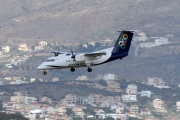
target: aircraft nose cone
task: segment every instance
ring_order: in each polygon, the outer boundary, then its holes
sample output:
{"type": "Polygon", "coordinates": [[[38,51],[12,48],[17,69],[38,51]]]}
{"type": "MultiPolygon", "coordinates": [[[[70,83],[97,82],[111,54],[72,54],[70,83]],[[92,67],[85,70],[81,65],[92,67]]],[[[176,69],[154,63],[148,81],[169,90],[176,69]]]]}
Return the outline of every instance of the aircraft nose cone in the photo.
{"type": "Polygon", "coordinates": [[[41,70],[42,68],[41,64],[40,66],[37,67],[38,70],[41,70]]]}

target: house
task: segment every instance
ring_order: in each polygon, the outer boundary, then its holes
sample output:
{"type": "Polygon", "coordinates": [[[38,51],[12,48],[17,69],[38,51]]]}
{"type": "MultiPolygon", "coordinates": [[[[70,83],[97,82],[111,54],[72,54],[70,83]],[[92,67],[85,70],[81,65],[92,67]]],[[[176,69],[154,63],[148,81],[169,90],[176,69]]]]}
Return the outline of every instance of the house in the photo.
{"type": "Polygon", "coordinates": [[[28,96],[28,93],[25,91],[21,90],[21,91],[14,92],[14,95],[19,96],[28,96]]]}
{"type": "Polygon", "coordinates": [[[98,114],[104,114],[105,112],[101,109],[97,110],[96,108],[95,113],[98,114]]]}
{"type": "Polygon", "coordinates": [[[133,95],[125,94],[127,95],[122,95],[122,97],[121,97],[123,102],[137,102],[137,95],[133,95]]]}
{"type": "Polygon", "coordinates": [[[151,113],[149,109],[147,108],[143,108],[145,109],[141,109],[140,112],[141,115],[150,115],[151,113]]]}
{"type": "Polygon", "coordinates": [[[104,96],[99,94],[90,94],[88,97],[88,103],[91,104],[102,104],[100,103],[104,102],[104,96]]]}
{"type": "Polygon", "coordinates": [[[61,106],[57,108],[57,110],[60,116],[61,115],[62,116],[66,114],[67,109],[66,106],[61,106]]]}
{"type": "Polygon", "coordinates": [[[29,117],[30,119],[34,119],[37,118],[38,115],[38,118],[44,118],[45,114],[45,112],[43,110],[39,109],[34,109],[30,111],[30,116],[29,117]]]}
{"type": "Polygon", "coordinates": [[[153,100],[153,105],[157,112],[167,113],[167,111],[164,106],[165,106],[164,100],[163,102],[161,99],[156,98],[156,99],[153,100]]]}
{"type": "Polygon", "coordinates": [[[89,78],[85,75],[81,75],[83,76],[77,76],[79,77],[75,80],[81,80],[82,81],[89,80],[89,78]]]}
{"type": "Polygon", "coordinates": [[[111,110],[115,110],[116,112],[114,113],[120,114],[124,112],[125,106],[122,104],[112,104],[110,107],[111,110]]]}
{"type": "Polygon", "coordinates": [[[146,118],[143,120],[159,120],[161,119],[155,118],[146,118]]]}
{"type": "Polygon", "coordinates": [[[180,101],[177,101],[176,104],[176,111],[180,111],[180,101]]]}
{"type": "Polygon", "coordinates": [[[79,104],[85,104],[89,101],[88,100],[86,96],[77,96],[77,101],[75,101],[79,104]]]}
{"type": "Polygon", "coordinates": [[[41,46],[47,46],[47,41],[40,41],[39,44],[41,46]]]}
{"type": "Polygon", "coordinates": [[[129,94],[137,94],[137,85],[133,84],[129,84],[126,89],[126,93],[129,94]]]}
{"type": "Polygon", "coordinates": [[[152,97],[153,93],[149,90],[143,90],[139,93],[141,97],[146,97],[148,98],[152,97]]]}
{"type": "Polygon", "coordinates": [[[52,103],[52,99],[45,96],[41,98],[40,97],[40,102],[45,102],[52,103]]]}
{"type": "Polygon", "coordinates": [[[30,80],[31,84],[33,81],[34,83],[36,79],[35,78],[31,78],[30,80]]]}
{"type": "Polygon", "coordinates": [[[19,44],[18,50],[21,51],[25,51],[23,52],[27,51],[30,51],[30,48],[26,45],[28,44],[23,43],[25,44],[19,44]]]}
{"type": "Polygon", "coordinates": [[[104,119],[108,117],[111,117],[115,119],[126,120],[128,120],[127,114],[122,114],[108,113],[109,114],[105,113],[103,114],[96,114],[98,117],[98,119],[104,119]]]}
{"type": "Polygon", "coordinates": [[[156,108],[164,108],[163,103],[164,102],[160,99],[157,98],[153,100],[153,106],[156,108]]]}
{"type": "Polygon", "coordinates": [[[104,101],[109,103],[112,104],[121,102],[121,97],[119,96],[104,96],[104,101]]]}
{"type": "Polygon", "coordinates": [[[161,86],[165,86],[165,83],[163,79],[156,77],[151,77],[153,78],[149,77],[147,79],[147,84],[151,86],[152,84],[154,87],[161,86]]]}
{"type": "Polygon", "coordinates": [[[52,81],[54,82],[58,82],[59,80],[59,78],[54,77],[52,81]]]}
{"type": "Polygon", "coordinates": [[[129,110],[131,113],[138,114],[139,110],[139,106],[137,105],[130,105],[130,109],[129,110]]]}
{"type": "Polygon", "coordinates": [[[168,38],[166,37],[161,37],[159,38],[154,41],[155,45],[160,46],[158,45],[168,44],[169,42],[168,43],[168,38]]]}
{"type": "Polygon", "coordinates": [[[64,104],[70,104],[78,102],[77,101],[77,96],[72,94],[68,94],[70,95],[66,95],[64,99],[61,100],[61,103],[64,104]]]}
{"type": "Polygon", "coordinates": [[[9,53],[10,51],[10,47],[8,46],[3,46],[2,49],[3,52],[9,53]]]}
{"type": "Polygon", "coordinates": [[[22,101],[23,101],[23,97],[21,96],[11,96],[10,99],[11,102],[18,103],[22,101]]]}
{"type": "Polygon", "coordinates": [[[24,102],[27,104],[33,103],[37,103],[37,98],[33,97],[25,96],[24,98],[24,102]]]}
{"type": "Polygon", "coordinates": [[[76,106],[71,110],[76,114],[74,115],[83,116],[84,115],[83,108],[83,106],[76,106]]]}
{"type": "Polygon", "coordinates": [[[35,50],[38,51],[39,50],[43,50],[45,48],[43,46],[39,45],[37,46],[35,46],[35,50]]]}
{"type": "Polygon", "coordinates": [[[117,75],[110,73],[106,74],[105,74],[103,79],[106,80],[117,80],[117,75]]]}
{"type": "Polygon", "coordinates": [[[10,77],[6,77],[3,79],[8,80],[12,80],[14,78],[10,77]]]}
{"type": "Polygon", "coordinates": [[[2,106],[5,110],[10,112],[11,111],[12,111],[13,106],[13,102],[2,102],[2,106]]]}
{"type": "Polygon", "coordinates": [[[118,83],[114,81],[106,81],[107,85],[107,87],[106,87],[108,91],[114,91],[119,92],[120,90],[120,83],[118,83]]]}

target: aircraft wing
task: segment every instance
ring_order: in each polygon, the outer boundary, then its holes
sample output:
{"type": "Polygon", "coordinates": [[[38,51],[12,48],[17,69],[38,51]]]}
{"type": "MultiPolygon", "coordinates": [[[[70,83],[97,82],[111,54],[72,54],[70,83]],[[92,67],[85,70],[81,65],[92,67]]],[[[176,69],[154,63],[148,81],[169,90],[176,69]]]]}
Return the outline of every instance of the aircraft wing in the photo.
{"type": "Polygon", "coordinates": [[[96,57],[104,55],[106,55],[106,52],[100,52],[98,53],[87,53],[83,54],[84,56],[89,57],[96,57]]]}

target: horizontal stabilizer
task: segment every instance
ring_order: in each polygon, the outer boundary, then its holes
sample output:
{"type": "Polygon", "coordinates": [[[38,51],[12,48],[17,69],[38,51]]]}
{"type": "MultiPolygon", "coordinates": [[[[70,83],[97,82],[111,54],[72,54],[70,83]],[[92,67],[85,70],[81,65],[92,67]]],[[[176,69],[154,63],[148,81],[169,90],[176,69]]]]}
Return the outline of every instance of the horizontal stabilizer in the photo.
{"type": "Polygon", "coordinates": [[[83,54],[84,56],[91,57],[95,57],[99,56],[106,55],[106,52],[102,52],[100,53],[87,53],[83,54]]]}

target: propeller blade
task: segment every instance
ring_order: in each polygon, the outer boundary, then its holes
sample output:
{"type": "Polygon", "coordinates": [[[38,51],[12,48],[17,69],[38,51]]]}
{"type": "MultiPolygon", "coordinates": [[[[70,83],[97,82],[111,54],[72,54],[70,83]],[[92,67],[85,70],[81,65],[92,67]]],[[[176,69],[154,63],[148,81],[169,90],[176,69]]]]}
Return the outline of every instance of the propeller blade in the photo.
{"type": "Polygon", "coordinates": [[[71,50],[72,55],[71,58],[75,59],[75,55],[72,49],[71,50]]]}

